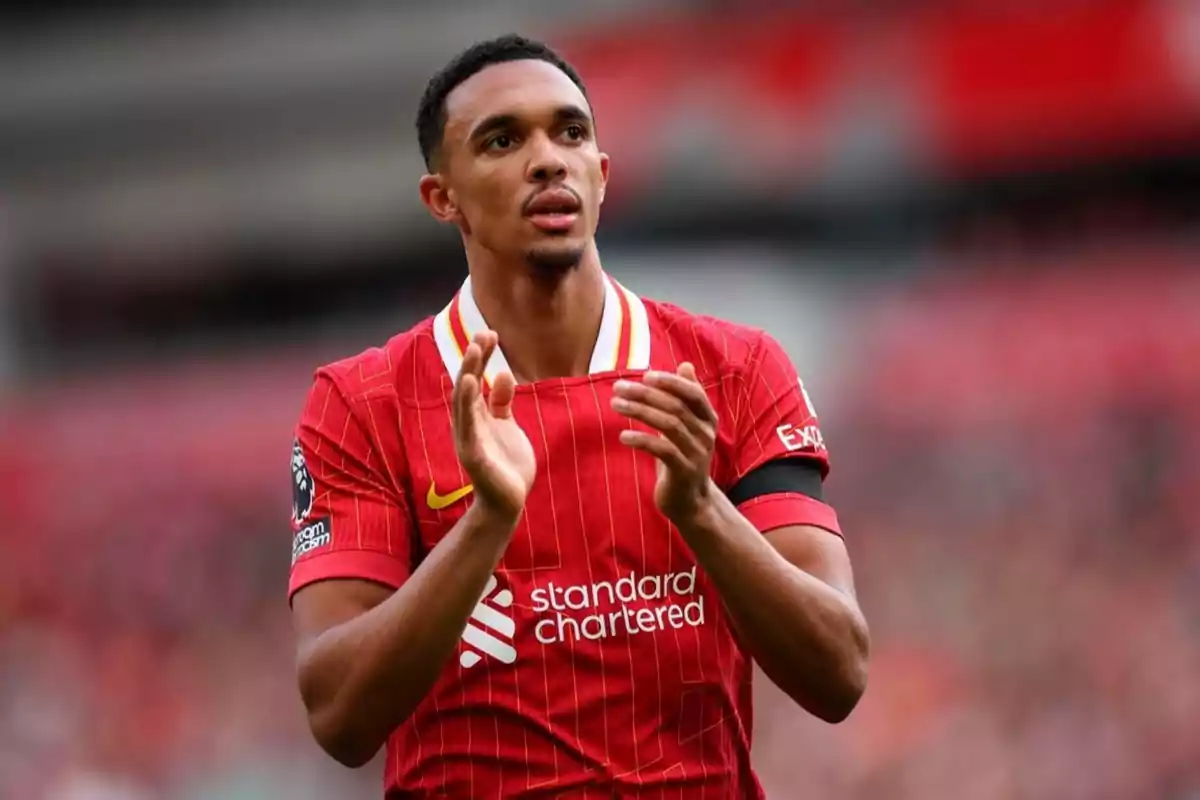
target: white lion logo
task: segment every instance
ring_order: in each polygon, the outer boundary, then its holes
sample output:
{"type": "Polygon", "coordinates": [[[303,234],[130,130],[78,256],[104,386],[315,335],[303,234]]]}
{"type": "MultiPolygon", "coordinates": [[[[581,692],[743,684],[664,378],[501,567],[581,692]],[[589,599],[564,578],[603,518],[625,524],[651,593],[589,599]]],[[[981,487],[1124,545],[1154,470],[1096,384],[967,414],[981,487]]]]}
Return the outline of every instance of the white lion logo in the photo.
{"type": "Polygon", "coordinates": [[[294,442],[291,461],[293,478],[292,495],[292,518],[297,524],[302,522],[311,514],[314,498],[313,483],[307,467],[302,448],[297,438],[294,442]]]}

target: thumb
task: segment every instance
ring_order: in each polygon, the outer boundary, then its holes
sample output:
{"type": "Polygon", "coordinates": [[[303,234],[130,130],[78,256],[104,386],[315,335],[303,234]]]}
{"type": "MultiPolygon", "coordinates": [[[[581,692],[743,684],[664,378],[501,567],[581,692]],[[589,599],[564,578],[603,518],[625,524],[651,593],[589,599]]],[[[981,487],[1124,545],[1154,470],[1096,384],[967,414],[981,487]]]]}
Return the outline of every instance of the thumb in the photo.
{"type": "Polygon", "coordinates": [[[677,374],[689,381],[695,383],[699,383],[697,375],[694,366],[689,362],[682,362],[677,369],[677,374]]]}
{"type": "Polygon", "coordinates": [[[515,394],[515,379],[510,372],[504,371],[497,375],[491,389],[489,400],[490,411],[493,417],[499,419],[507,419],[512,417],[512,404],[515,394]]]}

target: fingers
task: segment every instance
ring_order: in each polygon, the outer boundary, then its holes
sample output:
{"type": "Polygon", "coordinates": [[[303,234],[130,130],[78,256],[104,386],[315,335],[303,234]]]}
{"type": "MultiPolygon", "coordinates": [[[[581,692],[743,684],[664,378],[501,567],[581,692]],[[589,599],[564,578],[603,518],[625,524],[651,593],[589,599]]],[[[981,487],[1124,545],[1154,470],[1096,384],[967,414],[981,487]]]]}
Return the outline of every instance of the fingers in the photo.
{"type": "Polygon", "coordinates": [[[474,342],[479,344],[481,351],[481,361],[479,367],[479,374],[481,377],[498,345],[498,335],[491,331],[484,331],[475,336],[474,342]]]}
{"type": "Polygon", "coordinates": [[[480,382],[475,370],[480,358],[479,348],[472,343],[467,349],[453,388],[451,407],[454,432],[460,437],[468,436],[474,431],[471,410],[480,393],[480,382]]]}
{"type": "Polygon", "coordinates": [[[693,468],[689,461],[675,444],[668,438],[636,430],[625,430],[620,433],[620,441],[633,448],[650,454],[658,459],[667,467],[678,474],[685,474],[693,468]]]}
{"type": "Polygon", "coordinates": [[[613,400],[614,409],[626,416],[640,421],[669,437],[686,451],[695,448],[708,452],[715,444],[717,421],[716,414],[700,386],[677,376],[670,376],[690,385],[699,393],[699,397],[684,398],[663,388],[652,386],[649,379],[644,383],[628,381],[618,381],[614,388],[616,396],[613,400]]]}
{"type": "Polygon", "coordinates": [[[684,364],[678,374],[648,372],[643,382],[618,381],[614,388],[613,409],[628,418],[640,422],[662,435],[632,430],[622,432],[621,440],[629,445],[654,455],[670,468],[681,471],[694,470],[699,464],[707,464],[716,444],[717,417],[690,364],[684,364]]]}
{"type": "Polygon", "coordinates": [[[464,377],[470,375],[481,381],[487,363],[495,349],[497,342],[496,334],[489,330],[476,334],[464,352],[456,384],[464,377]]]}
{"type": "Polygon", "coordinates": [[[612,402],[613,408],[626,417],[640,421],[657,431],[669,437],[678,445],[683,446],[687,438],[693,434],[693,430],[680,414],[670,411],[649,402],[640,402],[617,396],[612,402]]]}
{"type": "Polygon", "coordinates": [[[714,445],[714,435],[710,427],[698,421],[686,410],[682,414],[664,410],[647,402],[639,402],[616,396],[613,400],[613,408],[628,418],[642,422],[668,439],[681,453],[694,460],[704,460],[714,445]]]}
{"type": "Polygon", "coordinates": [[[679,372],[674,374],[660,371],[648,371],[644,377],[644,383],[648,386],[664,391],[678,398],[697,418],[714,426],[717,424],[717,416],[703,388],[697,378],[693,365],[686,362],[679,366],[679,372]]]}
{"type": "Polygon", "coordinates": [[[505,371],[498,374],[494,380],[489,398],[490,409],[492,416],[498,419],[506,419],[512,417],[512,403],[515,396],[515,379],[510,372],[505,371]]]}
{"type": "Polygon", "coordinates": [[[481,395],[484,370],[497,344],[496,333],[489,331],[478,333],[464,352],[459,374],[456,380],[452,396],[452,412],[455,429],[461,436],[468,438],[473,435],[475,422],[474,407],[481,395]]]}

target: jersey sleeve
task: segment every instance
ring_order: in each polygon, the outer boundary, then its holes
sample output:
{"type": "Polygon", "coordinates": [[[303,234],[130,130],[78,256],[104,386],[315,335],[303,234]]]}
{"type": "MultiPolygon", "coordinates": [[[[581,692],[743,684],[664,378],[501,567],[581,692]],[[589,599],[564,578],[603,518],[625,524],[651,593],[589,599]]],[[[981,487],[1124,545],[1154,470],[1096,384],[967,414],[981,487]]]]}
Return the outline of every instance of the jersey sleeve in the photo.
{"type": "Polygon", "coordinates": [[[289,602],[297,590],[317,581],[340,578],[365,579],[397,589],[409,576],[411,565],[411,517],[395,471],[400,453],[387,454],[386,444],[373,439],[334,378],[324,371],[317,374],[296,429],[292,455],[292,560],[288,591],[289,602]]]}
{"type": "MultiPolygon", "coordinates": [[[[746,367],[735,435],[734,454],[735,484],[766,465],[787,460],[801,460],[817,468],[822,482],[829,472],[829,457],[815,408],[791,360],[778,342],[764,332],[746,367]]],[[[830,505],[799,490],[789,490],[777,486],[753,496],[740,498],[738,509],[762,532],[790,525],[814,525],[842,535],[836,513],[830,505]]]]}

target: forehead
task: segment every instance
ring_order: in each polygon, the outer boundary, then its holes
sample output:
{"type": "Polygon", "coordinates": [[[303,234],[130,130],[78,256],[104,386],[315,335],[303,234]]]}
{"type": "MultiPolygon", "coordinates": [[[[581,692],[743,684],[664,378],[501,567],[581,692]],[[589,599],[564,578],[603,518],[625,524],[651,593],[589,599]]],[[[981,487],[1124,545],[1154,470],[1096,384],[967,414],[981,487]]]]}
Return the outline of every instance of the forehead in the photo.
{"type": "Polygon", "coordinates": [[[519,118],[535,118],[553,113],[564,106],[574,106],[591,110],[580,88],[562,71],[548,62],[529,59],[490,65],[461,83],[446,98],[446,133],[457,137],[465,136],[478,122],[496,115],[509,115],[519,118]]]}

